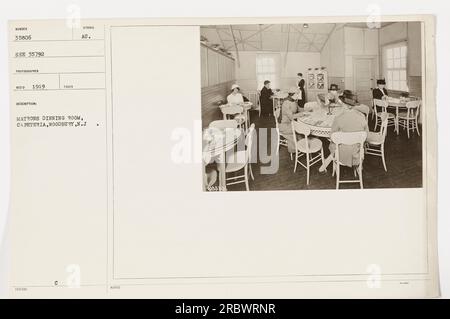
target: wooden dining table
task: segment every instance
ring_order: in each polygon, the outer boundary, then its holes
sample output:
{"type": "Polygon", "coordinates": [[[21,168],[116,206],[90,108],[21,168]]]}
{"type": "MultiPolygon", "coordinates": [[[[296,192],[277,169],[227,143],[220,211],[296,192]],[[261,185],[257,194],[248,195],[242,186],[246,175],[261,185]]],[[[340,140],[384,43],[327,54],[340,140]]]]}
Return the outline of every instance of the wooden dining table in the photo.
{"type": "Polygon", "coordinates": [[[206,165],[215,161],[219,174],[219,187],[215,190],[222,191],[226,191],[226,176],[225,172],[226,166],[226,152],[234,148],[242,134],[242,130],[237,128],[227,128],[223,129],[217,128],[208,128],[203,131],[203,174],[206,174],[206,165]]]}
{"type": "MultiPolygon", "coordinates": [[[[322,106],[321,104],[317,104],[314,108],[308,109],[301,113],[297,119],[297,121],[301,122],[309,127],[312,135],[319,137],[331,138],[331,134],[332,126],[335,118],[341,114],[347,109],[347,105],[334,105],[330,108],[322,106]]],[[[363,107],[367,106],[361,104],[354,106],[354,108],[363,107]]]]}

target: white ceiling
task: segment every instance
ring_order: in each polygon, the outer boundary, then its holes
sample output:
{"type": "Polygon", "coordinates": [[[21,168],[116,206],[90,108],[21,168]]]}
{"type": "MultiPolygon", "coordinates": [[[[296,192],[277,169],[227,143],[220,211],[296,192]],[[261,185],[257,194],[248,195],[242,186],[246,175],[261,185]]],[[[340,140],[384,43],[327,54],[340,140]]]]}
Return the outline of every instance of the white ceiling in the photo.
{"type": "MultiPolygon", "coordinates": [[[[236,41],[238,51],[284,51],[315,52],[320,52],[325,44],[330,34],[335,28],[344,26],[344,24],[325,23],[308,24],[306,29],[303,24],[282,24],[271,25],[267,24],[237,25],[233,25],[201,26],[201,35],[207,38],[210,45],[219,45],[229,51],[235,51],[233,36],[236,41]]],[[[364,24],[353,23],[349,23],[345,26],[364,27],[364,24]]]]}

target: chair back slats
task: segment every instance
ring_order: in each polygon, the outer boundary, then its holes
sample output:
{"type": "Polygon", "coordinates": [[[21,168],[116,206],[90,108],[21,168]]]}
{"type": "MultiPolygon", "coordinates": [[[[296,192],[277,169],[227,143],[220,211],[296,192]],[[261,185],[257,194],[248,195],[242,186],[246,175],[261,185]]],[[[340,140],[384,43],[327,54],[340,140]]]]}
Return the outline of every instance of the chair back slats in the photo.
{"type": "Polygon", "coordinates": [[[304,136],[305,140],[305,144],[306,152],[309,153],[309,147],[308,136],[310,135],[311,131],[309,127],[303,123],[295,120],[293,120],[292,122],[291,120],[292,131],[294,139],[295,149],[298,150],[298,143],[296,135],[297,133],[304,136]]]}
{"type": "Polygon", "coordinates": [[[363,131],[359,132],[335,132],[331,134],[331,140],[337,145],[343,144],[346,145],[363,144],[367,137],[367,132],[363,131]]]}
{"type": "Polygon", "coordinates": [[[254,106],[258,106],[258,93],[256,92],[250,92],[249,95],[249,100],[254,106]]]}
{"type": "Polygon", "coordinates": [[[362,163],[362,158],[364,151],[364,143],[367,137],[367,132],[363,131],[359,132],[335,132],[331,134],[331,139],[336,145],[335,157],[336,159],[337,165],[340,165],[340,158],[339,145],[352,145],[359,144],[359,160],[360,166],[362,163]]]}
{"type": "Polygon", "coordinates": [[[387,112],[383,112],[380,116],[381,121],[381,125],[380,132],[382,136],[382,141],[384,142],[385,139],[387,134],[388,120],[388,114],[387,112]]]}
{"type": "Polygon", "coordinates": [[[377,106],[382,108],[383,112],[387,111],[388,103],[388,101],[384,100],[376,99],[372,100],[374,101],[374,105],[375,111],[377,106]]]}
{"type": "Polygon", "coordinates": [[[419,112],[419,108],[421,101],[419,100],[413,100],[415,101],[410,101],[406,103],[407,113],[407,118],[412,119],[417,119],[419,112]]]}

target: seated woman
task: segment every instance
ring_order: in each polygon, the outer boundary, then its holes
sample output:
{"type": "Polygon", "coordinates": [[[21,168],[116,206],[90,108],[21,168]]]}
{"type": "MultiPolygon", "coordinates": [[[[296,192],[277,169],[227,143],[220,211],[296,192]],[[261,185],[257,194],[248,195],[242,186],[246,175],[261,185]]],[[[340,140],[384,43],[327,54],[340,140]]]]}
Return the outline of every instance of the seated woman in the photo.
{"type": "MultiPolygon", "coordinates": [[[[369,131],[368,125],[365,116],[352,105],[348,104],[345,104],[346,108],[339,116],[336,116],[332,124],[331,133],[338,132],[359,132],[364,131],[368,133],[369,131]]],[[[359,165],[359,149],[358,145],[341,145],[340,150],[340,161],[343,165],[351,167],[359,165]]],[[[320,172],[324,172],[333,159],[336,146],[334,143],[330,142],[329,148],[330,154],[325,160],[323,165],[319,169],[320,172]]]]}
{"type": "Polygon", "coordinates": [[[227,100],[228,104],[233,105],[241,104],[244,103],[244,99],[242,94],[240,93],[240,89],[239,85],[235,84],[233,84],[231,88],[231,92],[232,91],[227,97],[227,100]]]}
{"type": "Polygon", "coordinates": [[[388,97],[388,92],[385,87],[386,85],[386,83],[384,79],[378,79],[377,82],[377,88],[373,89],[372,93],[373,95],[373,99],[378,99],[380,100],[384,98],[388,97]]]}
{"type": "Polygon", "coordinates": [[[301,113],[298,112],[298,102],[297,104],[298,96],[298,89],[294,87],[288,90],[288,97],[284,101],[281,107],[281,111],[279,121],[280,124],[278,125],[280,133],[286,138],[288,146],[288,150],[291,154],[295,152],[295,147],[292,130],[291,121],[297,118],[301,113]]]}
{"type": "Polygon", "coordinates": [[[325,95],[325,101],[324,105],[327,106],[328,106],[331,104],[342,106],[344,104],[343,103],[338,92],[339,89],[337,85],[335,84],[331,84],[329,90],[330,91],[326,94],[325,95]]]}

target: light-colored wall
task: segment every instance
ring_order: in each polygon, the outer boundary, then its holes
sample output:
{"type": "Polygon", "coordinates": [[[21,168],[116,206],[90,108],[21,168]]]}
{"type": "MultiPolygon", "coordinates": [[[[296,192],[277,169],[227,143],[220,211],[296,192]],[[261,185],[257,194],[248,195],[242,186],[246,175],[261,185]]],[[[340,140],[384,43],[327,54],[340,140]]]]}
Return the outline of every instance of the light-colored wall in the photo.
{"type": "MultiPolygon", "coordinates": [[[[285,89],[296,85],[296,76],[298,72],[303,73],[305,77],[308,69],[309,68],[321,67],[321,62],[320,53],[316,52],[289,52],[285,60],[286,52],[277,52],[280,56],[280,88],[285,89]]],[[[256,72],[256,58],[259,51],[245,51],[239,53],[240,66],[238,67],[237,63],[235,64],[236,70],[236,82],[240,85],[242,90],[244,93],[256,90],[257,83],[256,72]]],[[[260,52],[264,54],[268,52],[260,52]]]]}
{"type": "Polygon", "coordinates": [[[344,78],[345,74],[345,63],[344,40],[344,29],[341,27],[337,28],[331,33],[329,38],[321,52],[321,62],[322,66],[326,67],[328,71],[329,77],[340,78],[344,78]]]}
{"type": "Polygon", "coordinates": [[[403,41],[407,41],[408,49],[408,76],[422,76],[421,51],[421,22],[397,22],[384,27],[380,29],[380,45],[381,47],[385,45],[403,41]]]}
{"type": "Polygon", "coordinates": [[[379,75],[379,52],[378,29],[372,29],[364,28],[344,27],[344,41],[345,63],[345,88],[347,89],[354,90],[354,59],[359,58],[368,58],[372,59],[373,81],[372,85],[374,88],[376,79],[379,75]]]}
{"type": "Polygon", "coordinates": [[[379,57],[378,30],[374,29],[347,27],[338,26],[331,34],[321,52],[321,63],[328,69],[329,77],[329,83],[333,83],[338,84],[340,88],[354,90],[353,67],[353,62],[354,58],[362,57],[367,58],[373,58],[374,79],[379,75],[379,57]]]}

